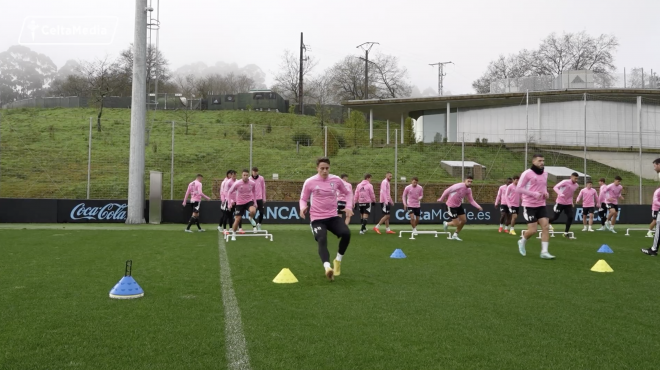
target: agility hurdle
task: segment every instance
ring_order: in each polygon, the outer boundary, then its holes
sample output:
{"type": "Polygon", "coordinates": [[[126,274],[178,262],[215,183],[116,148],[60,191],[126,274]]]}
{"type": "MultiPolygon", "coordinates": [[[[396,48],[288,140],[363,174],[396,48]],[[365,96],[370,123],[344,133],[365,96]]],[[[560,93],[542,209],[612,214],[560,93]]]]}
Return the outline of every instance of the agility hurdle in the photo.
{"type": "Polygon", "coordinates": [[[399,238],[401,238],[404,233],[410,233],[411,235],[410,240],[415,240],[415,235],[425,234],[434,235],[437,239],[438,235],[446,234],[447,235],[447,239],[451,239],[451,233],[449,232],[428,231],[416,231],[418,232],[410,231],[400,231],[399,234],[399,238]]]}
{"type": "MultiPolygon", "coordinates": [[[[567,234],[569,239],[576,239],[576,238],[573,231],[569,232],[553,231],[549,231],[550,237],[555,237],[555,234],[559,234],[562,235],[567,234]]],[[[540,239],[542,238],[541,235],[542,231],[537,231],[538,235],[536,239],[540,239]]],[[[526,230],[523,230],[521,233],[521,238],[523,238],[526,230]]]]}
{"type": "MultiPolygon", "coordinates": [[[[630,236],[629,232],[632,231],[644,231],[648,232],[650,230],[647,228],[628,228],[627,230],[626,228],[626,232],[625,236],[630,236]]],[[[655,235],[655,231],[651,231],[653,235],[655,235]]],[[[645,236],[648,237],[652,237],[650,236],[645,236]]]]}
{"type": "MultiPolygon", "coordinates": [[[[273,240],[273,235],[267,232],[267,230],[260,230],[260,231],[252,233],[238,234],[238,233],[234,236],[239,237],[263,237],[267,239],[270,238],[271,243],[273,240]]],[[[224,234],[224,238],[226,242],[229,242],[232,235],[232,233],[224,234]]]]}

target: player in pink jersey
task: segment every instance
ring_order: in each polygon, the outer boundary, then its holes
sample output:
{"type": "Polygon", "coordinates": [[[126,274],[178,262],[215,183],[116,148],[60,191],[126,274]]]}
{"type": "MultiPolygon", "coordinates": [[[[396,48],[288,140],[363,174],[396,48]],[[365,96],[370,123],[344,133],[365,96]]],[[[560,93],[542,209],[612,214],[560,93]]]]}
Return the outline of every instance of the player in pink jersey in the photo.
{"type": "MultiPolygon", "coordinates": [[[[656,216],[655,231],[653,243],[650,248],[641,248],[642,253],[646,254],[650,256],[657,256],[658,252],[658,248],[660,243],[660,223],[658,219],[660,213],[656,212],[656,216]]],[[[660,174],[660,158],[656,158],[653,162],[654,169],[657,174],[660,174]]],[[[654,198],[653,203],[654,205],[656,202],[656,198],[655,194],[658,193],[658,189],[654,194],[654,198]]]]}
{"type": "Polygon", "coordinates": [[[256,200],[256,208],[259,213],[258,218],[256,222],[256,226],[257,230],[261,230],[261,224],[263,220],[263,215],[265,214],[266,192],[265,180],[264,177],[259,175],[259,171],[257,167],[252,167],[252,176],[251,180],[256,184],[255,192],[256,200]]]}
{"type": "Polygon", "coordinates": [[[392,176],[392,172],[387,172],[385,178],[381,183],[380,192],[380,198],[381,208],[383,216],[376,226],[373,229],[376,233],[381,234],[380,229],[379,231],[380,224],[384,223],[386,227],[386,234],[395,234],[397,233],[391,230],[389,223],[391,208],[394,204],[391,197],[391,191],[390,184],[392,176]]]}
{"type": "Polygon", "coordinates": [[[518,243],[519,251],[521,255],[526,256],[526,241],[537,233],[537,224],[541,226],[542,230],[542,250],[540,256],[543,259],[554,259],[555,257],[549,254],[548,250],[549,246],[549,221],[546,208],[546,200],[549,195],[547,191],[547,178],[548,174],[544,171],[544,157],[539,154],[535,154],[532,159],[532,164],[531,168],[523,172],[520,178],[516,191],[522,195],[523,216],[529,226],[518,243]]]}
{"type": "Polygon", "coordinates": [[[510,178],[508,178],[505,184],[499,187],[495,202],[495,208],[499,206],[500,214],[500,223],[498,231],[501,233],[504,228],[505,233],[509,233],[509,225],[511,216],[507,202],[506,194],[506,190],[513,180],[510,178]]]}
{"type": "Polygon", "coordinates": [[[607,210],[605,198],[605,190],[607,187],[605,178],[600,178],[599,181],[598,212],[601,224],[601,227],[595,231],[603,231],[607,230],[605,226],[607,219],[607,210]]]}
{"type": "Polygon", "coordinates": [[[578,181],[579,175],[574,171],[569,179],[561,181],[554,186],[553,189],[557,195],[556,203],[554,207],[553,206],[554,215],[549,221],[551,224],[557,221],[563,211],[566,214],[567,218],[565,229],[564,236],[568,238],[568,233],[572,224],[574,215],[573,198],[575,191],[579,188],[578,181]]]}
{"type": "Polygon", "coordinates": [[[318,252],[324,267],[326,277],[331,281],[341,274],[341,262],[350,242],[351,235],[348,227],[337,214],[337,192],[347,198],[353,196],[345,186],[341,178],[334,175],[329,174],[330,160],[326,157],[317,159],[317,175],[308,178],[303,185],[300,201],[300,216],[305,219],[309,204],[310,224],[314,237],[318,244],[318,252]],[[328,230],[340,239],[337,257],[333,262],[334,268],[330,266],[327,244],[327,234],[328,230]]]}
{"type": "MultiPolygon", "coordinates": [[[[230,228],[232,227],[235,220],[236,206],[236,192],[230,192],[229,190],[237,180],[236,181],[236,176],[237,172],[233,170],[232,174],[232,178],[228,182],[226,186],[227,190],[226,198],[228,203],[229,213],[229,220],[230,228]]],[[[242,218],[239,222],[239,234],[245,234],[242,228],[242,218]]],[[[226,232],[229,233],[229,230],[226,232]]]]}
{"type": "Polygon", "coordinates": [[[660,188],[659,188],[654,191],[652,203],[652,221],[649,227],[649,231],[647,233],[646,237],[650,237],[650,238],[654,237],[654,230],[656,226],[657,222],[656,221],[658,214],[660,210],[660,188]]]}
{"type": "Polygon", "coordinates": [[[446,189],[437,201],[442,203],[446,198],[447,214],[452,218],[452,222],[443,221],[444,231],[448,232],[448,226],[453,226],[457,228],[451,238],[451,239],[461,241],[458,235],[466,223],[467,221],[465,213],[462,205],[463,199],[467,197],[468,202],[480,211],[484,209],[473,199],[471,186],[473,181],[473,176],[467,176],[465,181],[460,183],[455,184],[446,189]]]}
{"type": "Polygon", "coordinates": [[[616,176],[614,182],[605,188],[605,199],[606,207],[608,211],[607,221],[605,226],[610,232],[617,233],[614,229],[618,213],[618,199],[624,200],[624,197],[621,195],[623,188],[621,184],[622,179],[620,176],[616,176]]]}
{"type": "Polygon", "coordinates": [[[410,218],[410,221],[414,235],[417,231],[416,228],[419,223],[421,212],[420,210],[421,206],[421,201],[423,198],[423,190],[422,186],[418,185],[418,177],[412,177],[411,184],[407,186],[404,190],[402,197],[402,201],[404,206],[404,211],[406,211],[410,218]]]}
{"type": "Polygon", "coordinates": [[[372,175],[367,173],[364,177],[364,180],[357,185],[355,190],[354,203],[358,206],[361,217],[361,227],[360,234],[366,233],[368,220],[371,210],[371,206],[375,204],[375,195],[372,183],[371,182],[372,175]]]}
{"type": "Polygon", "coordinates": [[[218,227],[218,231],[222,232],[224,234],[228,233],[229,228],[226,226],[233,224],[233,216],[230,211],[227,194],[230,187],[230,183],[233,183],[232,178],[235,177],[235,170],[228,170],[226,173],[226,178],[222,182],[220,186],[219,193],[219,197],[221,201],[221,215],[218,227]]]}
{"type": "Polygon", "coordinates": [[[518,215],[520,203],[520,194],[516,190],[520,177],[519,175],[515,175],[512,180],[514,181],[507,187],[506,192],[506,196],[508,204],[511,217],[511,221],[509,233],[511,235],[516,236],[515,230],[515,226],[518,215]]]}
{"type": "Polygon", "coordinates": [[[202,181],[203,177],[201,174],[197,174],[196,179],[188,185],[186,193],[184,197],[183,204],[184,208],[186,206],[188,197],[190,196],[190,198],[192,209],[192,215],[187,226],[185,230],[187,232],[193,232],[189,229],[193,223],[197,225],[199,233],[200,232],[206,231],[201,228],[199,221],[199,215],[201,199],[203,197],[209,200],[211,199],[202,192],[202,181]]]}
{"type": "Polygon", "coordinates": [[[582,232],[586,231],[593,232],[592,225],[593,225],[594,211],[596,205],[598,201],[598,196],[596,191],[593,187],[592,181],[587,181],[585,188],[581,190],[576,200],[576,204],[582,201],[582,205],[583,211],[582,210],[583,227],[582,232]]]}
{"type": "Polygon", "coordinates": [[[234,218],[235,218],[232,229],[232,241],[235,241],[235,235],[243,215],[248,211],[250,222],[253,223],[253,227],[256,226],[253,219],[256,212],[256,208],[254,205],[256,201],[256,185],[250,178],[250,172],[245,168],[242,172],[242,178],[234,182],[228,192],[229,194],[233,194],[229,201],[231,205],[235,205],[234,210],[234,218]]]}
{"type": "Polygon", "coordinates": [[[337,190],[337,213],[340,218],[345,214],[345,224],[348,226],[353,215],[353,200],[352,196],[353,192],[352,189],[352,185],[348,181],[348,175],[343,173],[340,177],[346,190],[349,192],[350,196],[345,196],[344,193],[337,190]]]}

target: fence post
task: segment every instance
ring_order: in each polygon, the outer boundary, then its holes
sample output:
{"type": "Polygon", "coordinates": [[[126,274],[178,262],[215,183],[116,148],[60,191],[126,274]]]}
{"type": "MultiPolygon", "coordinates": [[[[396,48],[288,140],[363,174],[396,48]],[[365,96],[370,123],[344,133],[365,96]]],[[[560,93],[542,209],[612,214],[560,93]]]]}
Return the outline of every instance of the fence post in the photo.
{"type": "Polygon", "coordinates": [[[462,177],[462,181],[465,181],[465,169],[464,165],[465,159],[465,144],[464,131],[462,134],[462,164],[461,169],[462,177]]]}
{"type": "Polygon", "coordinates": [[[173,195],[174,173],[174,154],[175,132],[175,121],[172,121],[171,124],[171,168],[170,175],[171,173],[170,180],[170,200],[173,200],[173,195]]]}
{"type": "Polygon", "coordinates": [[[373,147],[373,109],[370,109],[369,116],[369,130],[370,146],[373,147]]]}
{"type": "Polygon", "coordinates": [[[528,151],[528,140],[529,134],[528,136],[529,126],[529,93],[527,89],[526,94],[526,121],[525,142],[525,164],[524,168],[526,169],[527,167],[528,151]]]}
{"type": "Polygon", "coordinates": [[[90,199],[90,194],[91,162],[92,138],[92,122],[93,118],[91,116],[89,119],[89,129],[88,150],[88,158],[87,179],[87,186],[86,199],[90,199]]]}
{"type": "Polygon", "coordinates": [[[324,126],[324,157],[328,157],[328,125],[324,126]]]}
{"type": "Polygon", "coordinates": [[[396,139],[398,136],[398,131],[399,130],[395,129],[395,143],[394,168],[395,188],[394,198],[394,202],[395,204],[397,200],[398,188],[398,142],[396,139]]]}
{"type": "Polygon", "coordinates": [[[587,176],[587,96],[585,92],[584,95],[584,164],[583,162],[584,168],[584,185],[586,188],[587,176]]]}
{"type": "Polygon", "coordinates": [[[249,152],[249,167],[250,171],[252,169],[253,159],[253,124],[250,124],[250,141],[249,152]]]}
{"type": "Polygon", "coordinates": [[[640,162],[639,169],[640,170],[639,177],[639,204],[642,204],[642,165],[643,167],[642,160],[642,133],[641,110],[641,96],[637,96],[637,116],[639,135],[639,158],[640,162]]]}
{"type": "Polygon", "coordinates": [[[386,142],[388,146],[390,143],[390,132],[389,119],[387,119],[387,124],[386,129],[387,127],[386,138],[386,142]]]}
{"type": "Polygon", "coordinates": [[[402,113],[401,118],[401,132],[400,130],[401,138],[401,144],[404,144],[404,116],[402,113]]]}

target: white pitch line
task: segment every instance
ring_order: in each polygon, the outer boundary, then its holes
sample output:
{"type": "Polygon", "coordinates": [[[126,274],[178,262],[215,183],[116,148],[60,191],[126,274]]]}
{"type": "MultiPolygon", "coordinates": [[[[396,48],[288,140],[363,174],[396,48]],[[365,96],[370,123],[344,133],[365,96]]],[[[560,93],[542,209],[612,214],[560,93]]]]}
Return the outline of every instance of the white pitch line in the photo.
{"type": "Polygon", "coordinates": [[[220,233],[218,240],[220,271],[220,277],[223,303],[225,314],[225,327],[226,355],[229,369],[234,370],[249,370],[251,369],[249,356],[245,337],[243,331],[240,311],[233,287],[230,268],[224,240],[220,233]]]}

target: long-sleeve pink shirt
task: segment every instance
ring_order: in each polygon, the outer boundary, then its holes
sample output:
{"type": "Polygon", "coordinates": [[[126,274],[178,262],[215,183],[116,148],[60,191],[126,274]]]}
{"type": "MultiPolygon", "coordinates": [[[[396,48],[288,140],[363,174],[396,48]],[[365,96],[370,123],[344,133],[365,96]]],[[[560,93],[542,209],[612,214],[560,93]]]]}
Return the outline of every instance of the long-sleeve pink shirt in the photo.
{"type": "Polygon", "coordinates": [[[304,183],[299,203],[301,215],[303,209],[307,209],[307,202],[312,203],[309,212],[311,221],[331,218],[332,217],[337,217],[337,194],[339,193],[349,199],[352,195],[345,185],[345,182],[337,176],[329,174],[327,178],[323,179],[319,174],[308,178],[304,183]]]}
{"type": "Polygon", "coordinates": [[[352,189],[352,185],[348,182],[342,180],[343,185],[348,192],[348,196],[347,196],[342,192],[337,189],[337,200],[340,201],[344,201],[346,204],[345,208],[350,209],[352,209],[354,205],[353,203],[353,199],[352,195],[353,193],[352,189]]]}
{"type": "Polygon", "coordinates": [[[473,199],[472,192],[471,188],[468,188],[465,183],[461,182],[453,185],[445,190],[441,196],[438,200],[438,202],[443,202],[446,198],[446,203],[448,207],[452,208],[456,208],[461,207],[463,198],[467,197],[468,201],[476,208],[481,208],[477,202],[473,199]]]}
{"type": "Polygon", "coordinates": [[[517,185],[513,184],[508,185],[506,190],[506,194],[507,204],[510,207],[519,207],[520,205],[520,194],[516,191],[517,185]]]}
{"type": "Polygon", "coordinates": [[[366,180],[361,181],[356,187],[354,198],[354,203],[373,203],[376,201],[374,192],[373,185],[366,180]]]}
{"type": "Polygon", "coordinates": [[[595,207],[596,203],[598,200],[598,196],[596,190],[592,188],[591,189],[585,188],[580,191],[580,192],[577,198],[576,203],[580,202],[581,199],[582,201],[582,206],[585,207],[595,207]]]}
{"type": "Polygon", "coordinates": [[[605,195],[607,186],[608,185],[604,184],[600,186],[598,198],[598,203],[599,207],[602,203],[606,203],[605,195]]]}
{"type": "Polygon", "coordinates": [[[420,203],[423,197],[423,190],[422,186],[418,185],[414,186],[412,184],[405,187],[402,197],[402,201],[405,207],[420,208],[420,203]]]}
{"type": "Polygon", "coordinates": [[[573,183],[572,180],[568,179],[560,182],[555,185],[553,189],[557,194],[557,199],[555,203],[563,205],[573,205],[573,198],[574,192],[578,189],[579,185],[577,183],[573,183]]]}
{"type": "Polygon", "coordinates": [[[189,195],[190,197],[192,202],[198,202],[200,201],[202,196],[206,198],[206,199],[210,199],[209,197],[205,195],[202,191],[202,183],[196,180],[189,184],[183,201],[186,202],[188,198],[189,195]]]}
{"type": "Polygon", "coordinates": [[[248,203],[251,201],[256,204],[256,200],[255,191],[256,185],[252,180],[244,181],[242,179],[234,182],[229,191],[230,195],[235,193],[234,197],[229,201],[238,205],[243,205],[248,203]]]}
{"type": "Polygon", "coordinates": [[[249,178],[256,184],[255,191],[255,195],[257,200],[261,200],[266,201],[266,193],[265,180],[263,176],[259,175],[256,179],[253,177],[249,178]]]}
{"type": "Polygon", "coordinates": [[[506,194],[506,190],[508,186],[509,185],[503,185],[499,187],[495,202],[496,207],[499,204],[503,205],[508,206],[508,204],[506,194]]]}
{"type": "Polygon", "coordinates": [[[547,179],[548,173],[544,171],[542,174],[536,174],[531,168],[522,173],[517,186],[516,191],[522,195],[522,203],[523,207],[533,208],[546,206],[545,194],[547,198],[547,179]]]}
{"type": "Polygon", "coordinates": [[[613,184],[608,185],[606,189],[605,190],[605,199],[606,203],[617,204],[618,204],[618,199],[620,198],[623,187],[622,185],[615,185],[615,183],[611,183],[613,184]]]}
{"type": "Polygon", "coordinates": [[[228,188],[226,188],[226,185],[229,180],[230,180],[229,178],[225,178],[222,182],[220,186],[220,198],[222,202],[224,202],[226,198],[228,188]]]}
{"type": "Polygon", "coordinates": [[[393,203],[390,192],[390,183],[391,182],[386,179],[385,179],[381,182],[380,191],[380,202],[382,203],[389,204],[393,204],[393,203]]]}
{"type": "Polygon", "coordinates": [[[229,191],[234,183],[238,180],[231,178],[226,180],[228,181],[225,184],[225,200],[226,200],[230,203],[235,203],[236,201],[236,194],[235,192],[231,193],[229,191]]]}
{"type": "Polygon", "coordinates": [[[659,211],[660,209],[660,188],[656,189],[653,195],[652,208],[653,211],[659,211]]]}

